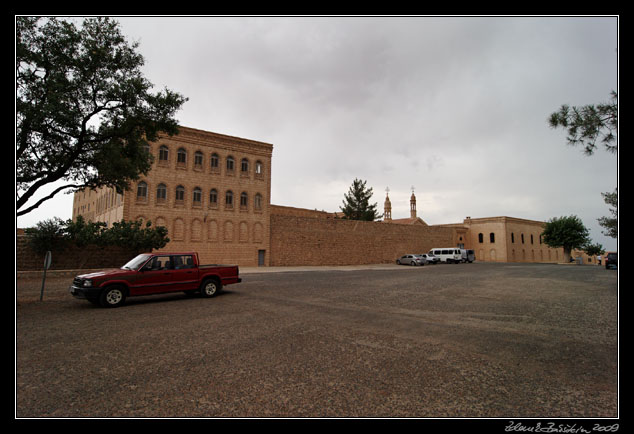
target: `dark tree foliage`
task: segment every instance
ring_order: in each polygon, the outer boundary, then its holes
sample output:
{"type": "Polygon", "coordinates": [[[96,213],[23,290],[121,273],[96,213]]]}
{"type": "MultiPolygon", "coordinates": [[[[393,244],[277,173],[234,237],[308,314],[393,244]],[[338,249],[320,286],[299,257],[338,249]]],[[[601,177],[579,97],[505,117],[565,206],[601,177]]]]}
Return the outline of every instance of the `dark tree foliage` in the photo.
{"type": "Polygon", "coordinates": [[[572,249],[582,249],[590,243],[589,235],[589,231],[583,224],[579,217],[573,215],[568,217],[553,218],[546,223],[542,234],[544,243],[553,248],[563,247],[564,251],[564,262],[569,260],[572,249]]]}
{"type": "Polygon", "coordinates": [[[64,221],[56,217],[51,219],[40,222],[34,228],[28,228],[24,231],[29,237],[29,243],[34,250],[39,253],[44,253],[49,250],[61,250],[70,245],[81,247],[89,245],[106,246],[118,246],[140,251],[158,249],[165,247],[169,241],[167,228],[161,226],[153,228],[149,220],[144,226],[141,221],[126,221],[114,222],[110,229],[104,222],[85,221],[80,215],[75,221],[71,219],[64,221]]]}
{"type": "Polygon", "coordinates": [[[606,230],[601,232],[608,237],[617,238],[618,234],[618,188],[612,193],[602,193],[605,203],[611,207],[610,210],[612,217],[602,217],[598,219],[599,224],[606,230]]]}
{"type": "Polygon", "coordinates": [[[566,105],[562,105],[559,111],[551,114],[549,118],[549,123],[552,128],[563,127],[568,131],[567,141],[571,146],[581,145],[587,155],[592,155],[596,149],[598,140],[610,152],[616,153],[618,149],[617,133],[618,123],[618,97],[616,92],[612,90],[610,102],[596,105],[587,105],[579,107],[566,105]]]}
{"type": "Polygon", "coordinates": [[[143,57],[136,51],[138,43],[129,44],[121,33],[118,23],[107,18],[88,18],[79,29],[72,22],[53,18],[16,17],[16,207],[18,216],[28,213],[63,190],[84,188],[113,187],[120,192],[128,188],[130,183],[149,171],[153,159],[145,149],[146,142],[156,140],[159,133],[176,134],[179,129],[174,114],[187,99],[167,89],[157,93],[151,91],[153,86],[142,74],[143,57]],[[55,186],[53,192],[37,201],[34,196],[39,189],[50,184],[55,186]]]}
{"type": "Polygon", "coordinates": [[[357,220],[374,221],[382,216],[377,212],[377,203],[370,205],[369,201],[372,196],[372,188],[366,188],[366,181],[355,179],[349,189],[348,193],[344,195],[343,207],[340,207],[344,219],[357,220]]]}

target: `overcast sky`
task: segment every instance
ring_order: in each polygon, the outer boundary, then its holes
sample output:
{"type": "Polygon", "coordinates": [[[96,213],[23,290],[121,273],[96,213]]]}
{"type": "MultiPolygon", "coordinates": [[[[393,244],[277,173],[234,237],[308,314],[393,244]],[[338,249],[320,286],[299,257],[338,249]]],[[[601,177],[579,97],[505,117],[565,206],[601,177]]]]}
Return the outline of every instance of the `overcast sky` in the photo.
{"type": "MultiPolygon", "coordinates": [[[[416,190],[418,215],[429,224],[458,223],[466,217],[508,216],[546,221],[553,217],[577,214],[590,230],[592,239],[615,251],[617,241],[602,235],[596,219],[610,213],[600,193],[613,191],[617,185],[618,157],[600,148],[591,158],[566,144],[566,131],[550,129],[546,118],[563,104],[580,105],[608,102],[611,90],[618,90],[618,19],[614,17],[115,17],[128,39],[140,42],[139,51],[145,58],[145,75],[158,89],[166,87],[190,98],[176,117],[181,125],[274,144],[271,204],[336,211],[353,180],[360,177],[373,189],[380,213],[389,186],[393,218],[407,218],[412,185],[416,190]]],[[[55,215],[67,220],[72,215],[72,195],[60,195],[49,204],[17,220],[18,227],[26,227],[55,215]]]]}

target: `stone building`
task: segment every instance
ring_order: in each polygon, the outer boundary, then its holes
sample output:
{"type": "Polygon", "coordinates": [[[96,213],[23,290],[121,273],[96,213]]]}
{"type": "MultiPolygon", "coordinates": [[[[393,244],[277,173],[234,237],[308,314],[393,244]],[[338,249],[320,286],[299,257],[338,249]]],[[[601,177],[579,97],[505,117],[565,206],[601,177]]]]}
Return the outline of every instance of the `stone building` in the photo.
{"type": "Polygon", "coordinates": [[[164,250],[193,250],[198,252],[202,263],[237,263],[243,265],[268,265],[270,260],[270,200],[272,144],[265,143],[188,128],[180,127],[178,135],[171,136],[163,135],[147,149],[154,156],[154,163],[148,175],[138,180],[129,191],[118,195],[113,189],[105,188],[94,191],[88,189],[75,193],[73,207],[73,219],[80,215],[90,220],[111,223],[122,219],[150,221],[154,225],[167,227],[170,242],[164,250]]]}
{"type": "MultiPolygon", "coordinates": [[[[474,250],[477,261],[508,262],[562,262],[564,250],[550,248],[543,243],[541,236],[543,222],[510,217],[467,218],[461,223],[437,225],[429,225],[417,215],[416,198],[412,187],[409,218],[393,218],[389,190],[384,203],[384,218],[382,222],[367,222],[344,220],[334,213],[274,205],[270,203],[272,144],[264,143],[180,126],[179,135],[161,137],[147,149],[154,157],[152,170],[121,195],[105,187],[96,191],[84,190],[74,194],[73,219],[80,215],[89,220],[111,223],[122,219],[150,221],[155,225],[167,227],[170,242],[163,250],[197,251],[203,263],[236,263],[243,266],[272,265],[338,265],[388,263],[406,253],[424,253],[435,247],[460,247],[474,250]]],[[[593,261],[584,257],[584,263],[593,261]]]]}

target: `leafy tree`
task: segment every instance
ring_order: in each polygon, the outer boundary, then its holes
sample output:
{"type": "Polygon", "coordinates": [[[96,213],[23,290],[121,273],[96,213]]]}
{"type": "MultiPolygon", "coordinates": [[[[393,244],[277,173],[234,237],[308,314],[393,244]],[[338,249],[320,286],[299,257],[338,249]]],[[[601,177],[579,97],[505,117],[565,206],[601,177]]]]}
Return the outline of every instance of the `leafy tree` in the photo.
{"type": "Polygon", "coordinates": [[[164,227],[152,227],[149,221],[143,226],[141,221],[126,221],[114,222],[111,228],[107,228],[106,224],[102,222],[86,222],[80,215],[75,222],[71,219],[64,221],[57,217],[37,223],[36,227],[25,229],[26,233],[29,237],[29,243],[34,250],[39,253],[44,253],[49,250],[61,250],[72,244],[79,247],[89,245],[125,247],[136,251],[158,249],[165,247],[170,240],[167,236],[168,230],[164,227]]]}
{"type": "Polygon", "coordinates": [[[563,247],[564,251],[564,261],[569,262],[572,249],[580,249],[589,244],[589,231],[583,224],[579,217],[573,215],[568,217],[553,218],[545,224],[544,230],[542,234],[544,243],[553,248],[563,247]]]}
{"type": "Polygon", "coordinates": [[[549,118],[549,123],[552,128],[562,127],[567,129],[568,133],[567,141],[571,146],[582,145],[587,155],[592,155],[596,148],[598,139],[602,143],[609,152],[616,153],[617,149],[618,107],[618,97],[616,91],[611,91],[611,102],[595,105],[587,105],[579,107],[566,105],[562,105],[558,112],[552,113],[549,118]]]}
{"type": "Polygon", "coordinates": [[[103,232],[107,230],[107,224],[104,222],[96,222],[90,221],[86,222],[82,216],[78,216],[76,220],[74,221],[70,219],[64,223],[65,227],[64,233],[66,238],[80,247],[92,244],[100,245],[104,245],[103,232]]]}
{"type": "Polygon", "coordinates": [[[601,232],[605,235],[613,238],[617,238],[618,234],[618,188],[612,193],[602,193],[602,195],[606,204],[612,207],[610,210],[612,217],[602,217],[598,219],[599,225],[607,230],[601,232]]]}
{"type": "Polygon", "coordinates": [[[594,256],[602,254],[605,250],[603,246],[599,243],[594,244],[590,243],[589,243],[584,246],[582,250],[587,254],[590,256],[594,256]]]}
{"type": "Polygon", "coordinates": [[[139,43],[129,44],[121,33],[118,23],[106,18],[88,18],[79,29],[71,22],[54,18],[16,17],[16,207],[18,216],[28,213],[63,190],[107,186],[122,191],[151,168],[152,158],[144,148],[148,141],[156,141],[160,132],[176,134],[179,126],[173,116],[187,99],[167,89],[157,93],[151,93],[152,84],[142,75],[143,56],[136,52],[139,43]],[[39,189],[56,182],[53,192],[34,203],[34,195],[39,189]]]}
{"type": "Polygon", "coordinates": [[[381,217],[381,216],[377,211],[377,203],[370,205],[369,202],[373,194],[372,192],[372,188],[366,188],[366,182],[355,178],[347,194],[344,195],[343,206],[340,208],[344,215],[343,219],[373,221],[381,217]]]}
{"type": "Polygon", "coordinates": [[[25,234],[29,236],[28,242],[32,249],[36,252],[43,254],[50,250],[62,249],[68,244],[68,240],[65,235],[65,223],[58,217],[54,217],[37,223],[35,227],[25,229],[25,234]]]}

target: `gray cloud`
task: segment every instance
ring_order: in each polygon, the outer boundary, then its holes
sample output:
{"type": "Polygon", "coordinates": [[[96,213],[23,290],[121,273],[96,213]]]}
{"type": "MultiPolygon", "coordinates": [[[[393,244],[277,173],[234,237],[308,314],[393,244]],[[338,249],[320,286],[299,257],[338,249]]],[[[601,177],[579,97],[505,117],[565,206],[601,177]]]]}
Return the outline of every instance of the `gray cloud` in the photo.
{"type": "Polygon", "coordinates": [[[602,237],[595,219],[609,213],[599,193],[616,188],[616,156],[600,152],[591,158],[566,145],[564,132],[550,129],[545,120],[562,104],[580,105],[605,101],[617,86],[617,18],[611,17],[206,17],[118,17],[127,36],[140,42],[140,50],[146,59],[145,74],[158,87],[167,86],[191,98],[177,117],[183,125],[274,143],[272,201],[277,204],[337,211],[344,193],[355,177],[366,179],[375,191],[374,200],[382,206],[386,185],[390,187],[394,218],[408,216],[410,187],[415,184],[421,218],[433,224],[459,222],[465,217],[504,215],[544,220],[561,215],[578,214],[592,231],[593,238],[614,249],[615,241],[602,237]]]}

